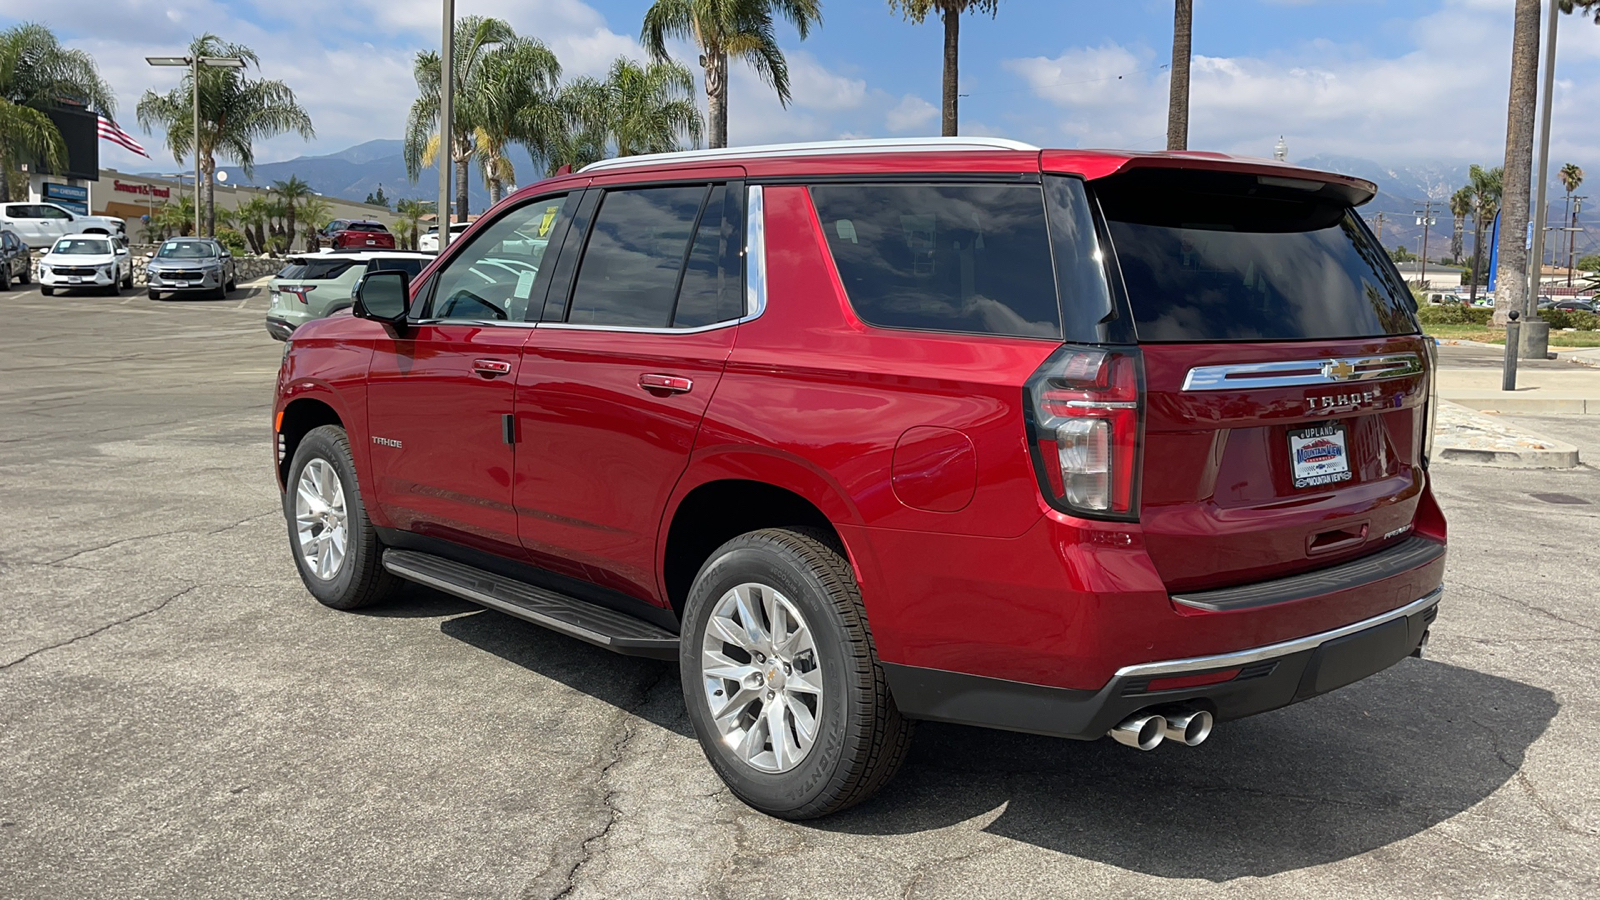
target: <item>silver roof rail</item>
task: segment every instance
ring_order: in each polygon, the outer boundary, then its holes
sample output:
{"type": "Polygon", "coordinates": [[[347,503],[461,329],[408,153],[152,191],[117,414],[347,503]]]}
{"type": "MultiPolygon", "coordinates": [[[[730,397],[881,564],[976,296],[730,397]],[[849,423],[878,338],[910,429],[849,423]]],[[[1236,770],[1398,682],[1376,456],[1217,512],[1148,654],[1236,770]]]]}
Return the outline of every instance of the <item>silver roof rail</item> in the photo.
{"type": "Polygon", "coordinates": [[[1008,139],[988,137],[922,137],[918,138],[844,140],[748,146],[639,155],[604,159],[583,167],[579,172],[590,172],[680,162],[693,162],[791,156],[835,155],[857,153],[981,151],[1014,151],[1039,152],[1039,147],[1008,139]]]}

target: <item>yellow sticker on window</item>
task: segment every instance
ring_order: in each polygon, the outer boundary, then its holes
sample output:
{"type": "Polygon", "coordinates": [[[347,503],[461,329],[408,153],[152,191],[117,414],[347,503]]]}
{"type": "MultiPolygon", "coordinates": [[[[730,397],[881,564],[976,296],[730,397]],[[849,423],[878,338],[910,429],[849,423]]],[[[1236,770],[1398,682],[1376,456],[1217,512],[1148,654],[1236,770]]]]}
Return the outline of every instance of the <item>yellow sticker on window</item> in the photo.
{"type": "Polygon", "coordinates": [[[561,206],[557,205],[547,207],[540,223],[538,230],[538,236],[542,238],[547,237],[561,206]]]}

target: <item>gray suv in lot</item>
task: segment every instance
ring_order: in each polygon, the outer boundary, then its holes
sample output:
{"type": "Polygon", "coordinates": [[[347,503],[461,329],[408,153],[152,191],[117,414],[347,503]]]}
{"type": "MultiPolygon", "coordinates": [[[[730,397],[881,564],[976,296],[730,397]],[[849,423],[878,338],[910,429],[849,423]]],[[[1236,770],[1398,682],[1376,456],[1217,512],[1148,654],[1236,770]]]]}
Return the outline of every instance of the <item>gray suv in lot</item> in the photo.
{"type": "Polygon", "coordinates": [[[403,270],[414,278],[435,258],[434,254],[402,251],[329,252],[292,256],[268,285],[270,303],[265,322],[266,329],[273,338],[285,342],[301,324],[351,308],[357,288],[368,271],[403,270]]]}
{"type": "Polygon", "coordinates": [[[146,267],[148,295],[151,300],[159,299],[161,294],[201,294],[220,300],[237,287],[235,262],[230,251],[218,241],[206,238],[176,238],[165,241],[149,258],[146,267]]]}

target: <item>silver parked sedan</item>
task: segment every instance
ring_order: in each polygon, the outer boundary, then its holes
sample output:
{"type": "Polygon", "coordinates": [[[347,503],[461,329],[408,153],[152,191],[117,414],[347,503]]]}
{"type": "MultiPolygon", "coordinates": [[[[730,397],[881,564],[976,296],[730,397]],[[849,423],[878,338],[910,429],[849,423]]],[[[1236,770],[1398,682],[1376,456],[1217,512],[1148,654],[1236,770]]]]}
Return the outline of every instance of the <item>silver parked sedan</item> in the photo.
{"type": "Polygon", "coordinates": [[[176,238],[165,241],[150,257],[147,263],[148,295],[150,299],[158,299],[162,293],[177,294],[202,294],[218,300],[236,288],[236,268],[231,252],[216,240],[205,238],[176,238]]]}

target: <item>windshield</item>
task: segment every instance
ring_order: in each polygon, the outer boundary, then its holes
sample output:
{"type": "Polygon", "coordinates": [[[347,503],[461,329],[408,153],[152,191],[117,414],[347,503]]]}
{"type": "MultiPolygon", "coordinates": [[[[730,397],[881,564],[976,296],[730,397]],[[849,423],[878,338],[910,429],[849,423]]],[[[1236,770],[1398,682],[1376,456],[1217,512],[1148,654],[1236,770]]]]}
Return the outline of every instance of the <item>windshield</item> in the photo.
{"type": "Polygon", "coordinates": [[[211,245],[202,242],[188,241],[169,241],[162,245],[157,254],[159,258],[170,259],[201,259],[215,257],[215,252],[211,245]]]}
{"type": "Polygon", "coordinates": [[[1103,208],[1141,342],[1320,340],[1417,333],[1415,302],[1387,256],[1347,204],[1315,193],[1292,189],[1277,189],[1250,176],[1138,170],[1094,183],[1103,208]]]}
{"type": "Polygon", "coordinates": [[[112,253],[110,242],[104,239],[82,238],[66,238],[57,242],[52,249],[52,253],[60,255],[108,255],[112,253]]]}

